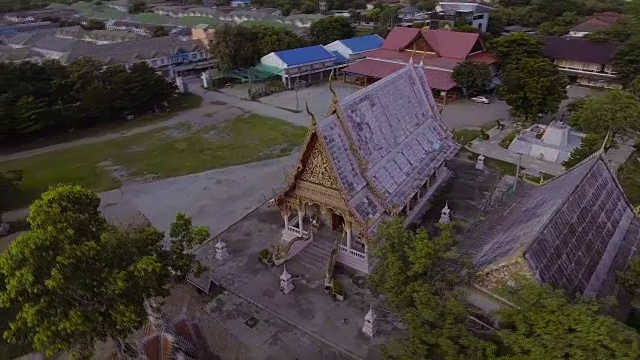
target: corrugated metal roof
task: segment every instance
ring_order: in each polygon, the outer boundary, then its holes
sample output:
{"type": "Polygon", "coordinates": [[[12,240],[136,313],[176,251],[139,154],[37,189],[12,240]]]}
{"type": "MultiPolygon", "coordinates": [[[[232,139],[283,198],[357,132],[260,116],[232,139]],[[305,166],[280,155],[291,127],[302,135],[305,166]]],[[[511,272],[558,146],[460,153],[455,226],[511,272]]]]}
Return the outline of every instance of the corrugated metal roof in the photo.
{"type": "Polygon", "coordinates": [[[363,36],[347,39],[339,40],[342,44],[348,48],[354,53],[358,53],[371,50],[380,48],[385,39],[376,34],[372,35],[363,36]]]}
{"type": "Polygon", "coordinates": [[[381,48],[389,50],[397,50],[395,51],[403,50],[407,46],[417,37],[420,32],[420,29],[414,28],[394,27],[385,39],[381,47],[381,48]]]}
{"type": "Polygon", "coordinates": [[[286,50],[274,52],[274,54],[289,66],[294,66],[323,61],[334,59],[334,55],[328,51],[321,45],[315,45],[306,47],[286,50]]]}
{"type": "MultiPolygon", "coordinates": [[[[403,68],[403,64],[392,62],[388,62],[370,59],[364,59],[350,65],[343,70],[344,72],[364,75],[380,79],[384,78],[403,68]]],[[[449,90],[457,85],[451,78],[451,73],[447,71],[423,68],[428,83],[430,87],[440,90],[449,90]]]]}
{"type": "Polygon", "coordinates": [[[335,59],[335,63],[340,64],[348,62],[349,60],[336,51],[334,51],[330,52],[334,55],[335,59]]]}

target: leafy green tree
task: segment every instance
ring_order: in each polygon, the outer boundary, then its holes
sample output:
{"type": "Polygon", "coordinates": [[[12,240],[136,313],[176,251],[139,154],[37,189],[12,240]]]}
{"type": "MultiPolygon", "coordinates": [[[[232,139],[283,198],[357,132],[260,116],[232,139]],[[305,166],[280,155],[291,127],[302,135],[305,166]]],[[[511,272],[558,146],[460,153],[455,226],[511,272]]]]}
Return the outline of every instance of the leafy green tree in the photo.
{"type": "Polygon", "coordinates": [[[183,212],[177,213],[175,222],[171,224],[170,233],[171,241],[171,245],[167,254],[168,258],[164,262],[171,264],[170,268],[175,277],[179,279],[185,279],[187,275],[193,273],[198,276],[203,273],[206,269],[203,265],[196,260],[195,254],[192,250],[209,240],[210,234],[208,227],[204,226],[194,226],[190,217],[187,217],[183,212]]]}
{"type": "Polygon", "coordinates": [[[409,327],[409,334],[407,338],[393,341],[383,350],[388,357],[400,359],[481,359],[494,350],[493,345],[478,338],[468,329],[466,324],[468,313],[462,295],[455,289],[469,280],[461,274],[467,266],[455,249],[450,225],[441,226],[438,236],[430,237],[426,231],[421,229],[414,233],[404,227],[402,219],[396,218],[379,226],[373,251],[378,263],[369,278],[371,286],[376,290],[384,294],[386,301],[393,311],[406,321],[409,327]]]}
{"type": "Polygon", "coordinates": [[[561,102],[566,97],[566,87],[568,83],[566,77],[560,74],[554,64],[548,60],[541,58],[526,58],[518,62],[509,64],[504,71],[504,80],[498,89],[498,96],[510,106],[514,114],[524,117],[525,123],[534,120],[538,114],[547,114],[557,111],[561,102]]]}
{"type": "Polygon", "coordinates": [[[539,39],[533,36],[521,33],[515,33],[499,37],[491,41],[489,48],[492,53],[496,55],[502,66],[506,67],[523,59],[538,58],[542,57],[542,45],[539,39]]]}
{"type": "Polygon", "coordinates": [[[453,69],[452,78],[463,90],[465,96],[479,92],[485,91],[488,87],[492,76],[489,65],[482,63],[478,63],[471,61],[465,61],[460,63],[453,69]]]}
{"type": "Polygon", "coordinates": [[[561,36],[567,34],[571,28],[580,23],[582,19],[576,12],[570,11],[572,12],[566,12],[560,16],[549,21],[542,23],[538,28],[536,32],[541,35],[557,36],[561,36]]]}
{"type": "Polygon", "coordinates": [[[628,268],[622,271],[617,274],[617,280],[620,285],[630,294],[637,300],[640,295],[640,257],[636,256],[630,262],[628,268]]]}
{"type": "Polygon", "coordinates": [[[578,164],[583,160],[593,154],[601,148],[603,143],[604,139],[601,135],[597,134],[587,134],[581,141],[581,145],[570,153],[570,157],[565,161],[561,164],[567,169],[568,169],[578,164]]]}
{"type": "Polygon", "coordinates": [[[152,29],[152,37],[161,37],[168,36],[169,34],[167,30],[164,26],[157,26],[152,29]]]}
{"type": "Polygon", "coordinates": [[[137,0],[132,2],[129,6],[128,12],[131,14],[136,14],[145,12],[147,8],[147,3],[143,0],[137,0]]]}
{"type": "Polygon", "coordinates": [[[1,171],[0,174],[0,223],[2,223],[2,215],[3,211],[7,210],[8,206],[9,198],[11,197],[11,193],[16,190],[23,178],[23,171],[19,169],[12,169],[14,170],[1,171]]]}
{"type": "Polygon", "coordinates": [[[82,28],[86,30],[103,30],[105,29],[105,25],[104,21],[97,19],[89,19],[84,26],[82,24],[82,28]]]}
{"type": "Polygon", "coordinates": [[[351,38],[356,35],[355,29],[348,18],[339,16],[333,16],[324,18],[312,23],[309,29],[309,34],[313,43],[325,45],[337,40],[351,38]]]}
{"type": "Polygon", "coordinates": [[[497,314],[503,323],[503,329],[498,332],[498,336],[506,351],[505,359],[636,359],[640,356],[640,337],[636,331],[611,317],[606,315],[602,306],[594,301],[585,299],[577,295],[571,300],[563,290],[556,290],[547,285],[540,285],[525,281],[508,290],[508,297],[517,307],[504,307],[497,314]]]}
{"type": "Polygon", "coordinates": [[[637,76],[628,86],[627,91],[639,98],[640,98],[640,76],[637,76]]]}
{"type": "Polygon", "coordinates": [[[588,133],[599,134],[602,138],[609,132],[613,140],[620,134],[631,134],[635,131],[640,130],[640,99],[628,92],[620,90],[611,90],[601,97],[588,98],[571,116],[571,124],[584,132],[588,133]]]}
{"type": "Polygon", "coordinates": [[[29,221],[32,229],[17,239],[0,258],[0,273],[5,277],[6,287],[0,291],[0,307],[19,309],[3,337],[13,342],[31,344],[35,350],[51,356],[64,351],[78,358],[90,358],[96,341],[123,339],[133,330],[139,328],[145,322],[144,300],[150,297],[168,295],[167,286],[174,272],[178,277],[200,265],[183,263],[187,259],[174,255],[178,247],[188,253],[200,238],[184,234],[192,233],[199,235],[204,231],[185,228],[191,224],[184,216],[178,216],[177,234],[180,238],[172,240],[172,250],[165,250],[162,245],[164,234],[150,226],[144,226],[122,230],[109,225],[98,209],[101,200],[95,193],[79,186],[62,186],[48,190],[30,208],[29,221]]]}
{"type": "Polygon", "coordinates": [[[623,82],[628,83],[630,82],[640,75],[640,36],[634,36],[624,43],[622,47],[615,53],[613,64],[616,70],[620,72],[621,78],[623,82]]]}

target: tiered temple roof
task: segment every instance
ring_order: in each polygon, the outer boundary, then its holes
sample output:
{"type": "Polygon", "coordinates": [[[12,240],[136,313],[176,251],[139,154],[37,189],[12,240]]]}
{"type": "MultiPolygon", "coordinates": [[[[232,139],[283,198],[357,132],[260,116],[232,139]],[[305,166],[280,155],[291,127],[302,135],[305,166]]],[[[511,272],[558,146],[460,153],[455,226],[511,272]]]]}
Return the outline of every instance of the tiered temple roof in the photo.
{"type": "Polygon", "coordinates": [[[616,293],[616,273],[626,267],[630,258],[636,254],[640,236],[640,220],[636,217],[617,180],[611,173],[601,155],[597,155],[562,175],[539,187],[521,185],[511,197],[492,212],[476,229],[465,236],[462,246],[471,252],[475,265],[481,273],[489,272],[518,257],[525,259],[533,279],[567,290],[572,293],[579,293],[589,296],[607,296],[616,293]]]}
{"type": "Polygon", "coordinates": [[[349,211],[364,228],[373,231],[384,214],[393,214],[400,211],[427,178],[432,175],[443,162],[455,155],[459,148],[447,131],[428,85],[424,72],[410,64],[392,75],[339,101],[335,98],[330,115],[316,126],[312,127],[298,167],[289,179],[288,187],[276,201],[281,201],[285,196],[295,190],[297,180],[303,175],[304,165],[315,142],[319,142],[329,162],[342,198],[349,211]]]}

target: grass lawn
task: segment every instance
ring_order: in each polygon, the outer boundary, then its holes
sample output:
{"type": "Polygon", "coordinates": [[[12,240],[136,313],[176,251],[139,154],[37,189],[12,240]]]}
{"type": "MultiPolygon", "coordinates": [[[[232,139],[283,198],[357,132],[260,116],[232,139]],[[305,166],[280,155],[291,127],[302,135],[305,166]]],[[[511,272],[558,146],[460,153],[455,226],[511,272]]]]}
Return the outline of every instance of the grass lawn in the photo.
{"type": "Polygon", "coordinates": [[[73,132],[50,136],[50,137],[30,142],[20,146],[4,149],[0,149],[0,153],[10,153],[24,151],[67,142],[83,138],[97,136],[124,131],[166,120],[174,116],[179,112],[200,107],[203,100],[200,96],[189,93],[181,94],[172,100],[169,105],[170,109],[169,111],[156,114],[150,114],[141,116],[132,121],[126,121],[109,123],[96,127],[73,132]]]}
{"type": "Polygon", "coordinates": [[[472,141],[479,137],[480,137],[481,131],[477,129],[460,129],[454,131],[453,134],[456,141],[457,142],[463,146],[468,144],[472,141]]]}
{"type": "Polygon", "coordinates": [[[137,14],[133,16],[134,20],[137,21],[148,24],[159,25],[169,24],[173,23],[173,19],[171,17],[160,14],[152,13],[143,13],[141,14],[137,14]]]}
{"type": "Polygon", "coordinates": [[[617,176],[624,190],[627,197],[634,207],[640,206],[640,152],[634,151],[629,157],[625,163],[620,166],[617,172],[617,176]]]}
{"type": "Polygon", "coordinates": [[[152,175],[157,178],[166,178],[200,172],[207,170],[248,163],[287,155],[297,146],[302,144],[306,132],[305,128],[296,126],[282,120],[253,114],[233,119],[220,124],[194,129],[186,122],[172,128],[163,128],[118,139],[56,151],[4,163],[0,163],[0,171],[12,169],[24,169],[24,180],[18,189],[9,200],[9,207],[13,209],[27,206],[51,185],[63,183],[80,184],[98,191],[104,191],[120,187],[120,183],[109,171],[99,164],[108,160],[115,166],[119,166],[129,177],[133,176],[152,175]]]}
{"type": "Polygon", "coordinates": [[[176,20],[177,25],[191,26],[195,26],[201,24],[217,25],[221,22],[219,19],[209,18],[211,17],[193,16],[188,16],[177,19],[176,20]]]}

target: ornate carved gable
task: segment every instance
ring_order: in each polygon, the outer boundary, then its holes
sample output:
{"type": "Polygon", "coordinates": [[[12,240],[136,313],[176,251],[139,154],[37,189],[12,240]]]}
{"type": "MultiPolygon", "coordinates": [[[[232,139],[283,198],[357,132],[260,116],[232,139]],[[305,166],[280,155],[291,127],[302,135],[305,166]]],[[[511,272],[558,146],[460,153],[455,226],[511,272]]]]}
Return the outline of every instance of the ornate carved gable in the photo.
{"type": "Polygon", "coordinates": [[[338,190],[339,186],[337,177],[324,150],[320,141],[316,140],[314,144],[307,160],[304,165],[300,179],[301,180],[338,190]]]}
{"type": "Polygon", "coordinates": [[[406,50],[410,50],[420,52],[436,53],[436,52],[431,45],[427,42],[422,34],[420,34],[413,42],[406,47],[406,50]]]}

